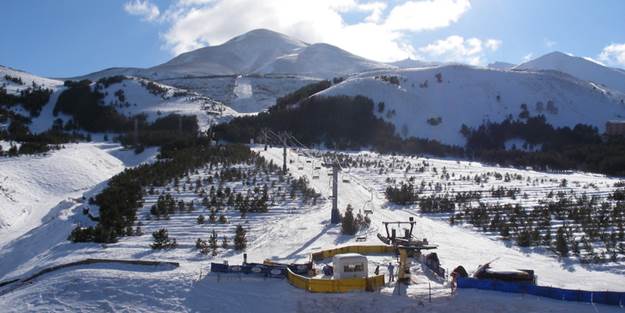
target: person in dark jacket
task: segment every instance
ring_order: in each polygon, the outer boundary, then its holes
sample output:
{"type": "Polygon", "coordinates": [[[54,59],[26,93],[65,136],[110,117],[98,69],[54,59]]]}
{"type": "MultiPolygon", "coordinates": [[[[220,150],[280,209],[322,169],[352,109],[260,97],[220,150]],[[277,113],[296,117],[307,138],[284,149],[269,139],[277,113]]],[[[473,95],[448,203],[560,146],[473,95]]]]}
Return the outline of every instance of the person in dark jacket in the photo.
{"type": "Polygon", "coordinates": [[[387,267],[387,268],[389,275],[389,282],[393,282],[394,280],[394,268],[395,268],[390,261],[387,267]]]}

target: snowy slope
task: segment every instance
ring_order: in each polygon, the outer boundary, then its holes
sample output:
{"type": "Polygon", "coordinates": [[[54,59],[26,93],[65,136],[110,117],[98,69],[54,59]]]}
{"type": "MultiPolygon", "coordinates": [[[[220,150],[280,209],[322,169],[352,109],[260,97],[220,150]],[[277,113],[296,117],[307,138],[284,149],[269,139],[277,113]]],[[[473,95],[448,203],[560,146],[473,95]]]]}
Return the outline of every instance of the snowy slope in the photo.
{"type": "Polygon", "coordinates": [[[514,67],[515,70],[554,70],[569,74],[583,80],[591,81],[612,89],[625,93],[625,73],[621,70],[604,66],[595,62],[589,60],[585,58],[572,56],[559,52],[553,52],[514,67]]]}
{"type": "MultiPolygon", "coordinates": [[[[32,228],[46,221],[44,217],[56,206],[59,210],[65,207],[62,201],[74,197],[80,197],[86,190],[116,174],[125,168],[124,162],[120,159],[127,158],[126,153],[118,152],[120,146],[84,143],[67,145],[64,149],[53,151],[43,156],[22,156],[11,158],[0,158],[0,246],[21,235],[32,228]],[[116,158],[113,153],[119,155],[116,158]]],[[[153,155],[154,151],[150,148],[149,152],[153,155]]]]}
{"type": "MultiPolygon", "coordinates": [[[[428,280],[418,265],[412,266],[413,278],[418,282],[403,289],[402,296],[395,296],[395,284],[386,285],[379,293],[319,294],[306,293],[288,284],[285,280],[256,278],[244,275],[221,275],[207,274],[209,263],[228,260],[230,264],[238,264],[243,260],[240,253],[227,253],[213,257],[200,255],[192,247],[195,234],[188,229],[200,227],[190,219],[182,223],[182,214],[174,216],[169,220],[151,220],[147,223],[168,227],[181,246],[170,251],[152,251],[147,246],[150,241],[149,227],[143,236],[126,237],[116,244],[70,244],[59,233],[69,231],[80,218],[80,204],[61,210],[59,217],[12,244],[12,249],[0,250],[0,255],[7,264],[0,272],[8,278],[37,267],[90,257],[180,261],[180,268],[144,267],[111,264],[82,266],[45,274],[29,284],[0,296],[0,306],[10,307],[9,312],[31,311],[85,311],[186,312],[412,312],[619,312],[622,308],[552,300],[531,296],[460,289],[455,297],[450,295],[448,285],[428,280]],[[431,303],[427,301],[429,282],[433,292],[431,303]],[[48,240],[42,240],[47,233],[52,234],[48,240]]],[[[470,271],[483,262],[502,257],[496,264],[504,268],[532,268],[537,270],[540,284],[574,288],[622,290],[622,274],[571,263],[562,263],[547,254],[512,247],[466,228],[449,226],[445,221],[418,215],[416,208],[398,208],[386,205],[382,192],[387,176],[401,178],[406,172],[400,168],[384,173],[366,168],[354,168],[349,172],[353,182],[339,185],[339,206],[342,210],[349,202],[358,210],[368,205],[373,211],[371,228],[358,234],[367,237],[367,242],[357,244],[379,244],[375,234],[383,231],[383,221],[407,220],[411,216],[417,221],[416,236],[422,236],[439,245],[438,254],[443,266],[449,269],[461,263],[470,271]]],[[[252,228],[247,254],[250,261],[259,262],[266,258],[282,261],[307,261],[310,252],[339,245],[356,244],[355,238],[340,235],[340,226],[329,226],[330,201],[326,201],[321,208],[306,208],[306,214],[276,214],[264,219],[251,219],[247,227],[252,228]]],[[[477,163],[402,157],[381,156],[373,153],[358,153],[369,160],[384,162],[386,169],[397,158],[416,164],[427,161],[440,168],[444,166],[467,174],[482,172],[519,172],[530,177],[560,180],[563,176],[571,180],[571,184],[592,182],[600,186],[611,186],[616,180],[601,176],[581,173],[570,175],[547,174],[483,166],[477,163]]],[[[309,177],[319,159],[308,159],[289,149],[289,169],[295,177],[305,175],[309,177]]],[[[325,167],[319,179],[311,181],[312,186],[326,198],[332,194],[325,167]]],[[[395,261],[395,256],[369,256],[371,270],[377,265],[395,261]]],[[[266,158],[279,162],[282,152],[280,148],[259,150],[266,158]]],[[[178,195],[185,200],[190,194],[182,190],[178,195]]]]}
{"type": "MultiPolygon", "coordinates": [[[[221,103],[199,93],[166,85],[162,83],[156,83],[143,78],[128,77],[121,82],[113,84],[99,91],[105,94],[103,104],[114,106],[117,111],[125,115],[134,115],[142,113],[147,115],[148,121],[152,121],[161,116],[174,113],[197,116],[200,129],[205,130],[212,124],[225,121],[239,113],[221,103]],[[159,87],[160,91],[152,91],[147,87],[151,82],[159,87]],[[121,91],[123,99],[115,94],[121,91]]],[[[67,121],[71,118],[62,114],[53,116],[53,110],[59,96],[65,89],[62,81],[44,78],[28,73],[14,70],[0,66],[0,84],[5,84],[8,92],[16,93],[31,86],[33,82],[39,85],[53,90],[50,100],[43,108],[39,116],[33,117],[30,126],[31,131],[37,133],[43,132],[49,129],[57,118],[67,121]],[[22,79],[23,85],[5,79],[5,75],[22,79]]],[[[30,118],[29,113],[19,106],[11,109],[20,114],[30,118]]],[[[92,83],[93,89],[96,83],[92,83]]]]}
{"type": "Polygon", "coordinates": [[[255,71],[259,73],[280,74],[294,74],[324,78],[328,78],[376,69],[392,68],[392,66],[371,61],[352,54],[344,50],[328,44],[319,43],[314,44],[298,49],[291,54],[286,54],[278,58],[255,71]]]}
{"type": "Polygon", "coordinates": [[[16,94],[20,92],[19,91],[33,86],[33,83],[46,88],[55,90],[60,86],[62,86],[63,82],[59,80],[57,80],[41,77],[22,71],[17,70],[7,67],[0,65],[0,86],[4,86],[9,94],[10,93],[16,94]],[[10,80],[5,79],[7,75],[13,78],[18,78],[22,80],[23,84],[16,83],[10,80]]]}
{"type": "Polygon", "coordinates": [[[157,78],[165,75],[170,77],[185,76],[230,75],[250,73],[284,55],[292,53],[298,49],[305,48],[307,44],[298,40],[290,38],[284,35],[264,29],[257,29],[233,38],[221,45],[202,48],[179,55],[170,61],[147,70],[153,73],[152,77],[157,78]]]}
{"type": "Polygon", "coordinates": [[[129,77],[118,83],[113,84],[99,91],[106,95],[103,100],[104,104],[114,106],[117,111],[125,115],[134,115],[143,113],[147,115],[148,121],[152,122],[159,117],[174,113],[188,115],[196,115],[201,130],[205,130],[212,124],[226,120],[238,114],[237,112],[219,102],[205,96],[192,92],[159,83],[155,83],[142,78],[129,77]],[[149,90],[148,84],[155,84],[160,90],[149,90]],[[120,91],[123,92],[123,96],[119,97],[120,91]]]}
{"type": "Polygon", "coordinates": [[[545,72],[506,71],[457,65],[449,65],[435,68],[399,70],[362,74],[347,80],[320,93],[324,95],[363,95],[370,98],[376,103],[385,102],[385,111],[381,113],[376,112],[379,116],[393,123],[399,135],[436,139],[444,143],[463,145],[465,140],[459,131],[462,124],[475,128],[487,121],[502,121],[510,114],[516,118],[521,111],[521,105],[526,104],[531,115],[543,114],[553,126],[573,126],[579,123],[594,125],[603,131],[606,121],[625,117],[625,95],[596,87],[595,85],[555,71],[545,72]],[[399,76],[400,86],[375,78],[378,75],[399,76]],[[442,117],[441,123],[437,125],[428,124],[428,119],[442,117]],[[436,75],[440,74],[440,82],[436,75]],[[552,110],[547,109],[551,104],[552,110]]]}
{"type": "Polygon", "coordinates": [[[319,79],[305,76],[287,75],[237,75],[235,76],[205,77],[186,77],[166,79],[160,80],[159,82],[194,92],[206,96],[223,103],[240,113],[252,113],[262,111],[275,104],[276,99],[311,83],[318,81],[319,79]]]}

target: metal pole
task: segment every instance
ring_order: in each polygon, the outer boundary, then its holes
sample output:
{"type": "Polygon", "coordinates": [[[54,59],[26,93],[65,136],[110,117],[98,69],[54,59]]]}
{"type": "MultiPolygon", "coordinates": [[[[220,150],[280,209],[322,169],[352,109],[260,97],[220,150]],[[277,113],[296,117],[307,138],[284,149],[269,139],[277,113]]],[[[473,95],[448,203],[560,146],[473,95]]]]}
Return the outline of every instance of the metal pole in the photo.
{"type": "Polygon", "coordinates": [[[283,173],[286,174],[287,170],[287,155],[286,138],[286,134],[284,134],[282,135],[283,147],[283,173]]]}
{"type": "Polygon", "coordinates": [[[431,282],[428,282],[429,288],[429,302],[431,302],[431,294],[432,296],[431,291],[431,282]]]}
{"type": "Polygon", "coordinates": [[[338,176],[339,168],[336,164],[334,165],[333,166],[333,173],[332,177],[333,181],[332,191],[333,197],[332,202],[331,223],[334,224],[338,224],[340,221],[340,214],[338,208],[338,176]]]}

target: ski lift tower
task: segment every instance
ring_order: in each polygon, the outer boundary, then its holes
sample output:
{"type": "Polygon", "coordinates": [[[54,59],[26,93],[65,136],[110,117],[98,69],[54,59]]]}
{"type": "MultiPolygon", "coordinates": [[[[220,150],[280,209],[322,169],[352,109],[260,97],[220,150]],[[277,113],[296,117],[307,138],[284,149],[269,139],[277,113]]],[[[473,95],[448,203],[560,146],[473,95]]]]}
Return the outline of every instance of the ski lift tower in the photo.
{"type": "Polygon", "coordinates": [[[340,221],[340,214],[338,208],[338,174],[340,170],[340,166],[335,162],[332,166],[332,203],[331,220],[331,224],[338,224],[340,221]]]}

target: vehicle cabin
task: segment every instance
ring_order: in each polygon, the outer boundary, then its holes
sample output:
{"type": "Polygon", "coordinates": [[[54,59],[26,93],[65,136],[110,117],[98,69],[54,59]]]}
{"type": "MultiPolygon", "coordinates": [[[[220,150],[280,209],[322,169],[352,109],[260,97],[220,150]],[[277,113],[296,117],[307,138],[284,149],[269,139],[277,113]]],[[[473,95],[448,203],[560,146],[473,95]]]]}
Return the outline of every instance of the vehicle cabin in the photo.
{"type": "Polygon", "coordinates": [[[334,279],[359,278],[368,278],[368,262],[366,257],[360,254],[354,253],[347,253],[345,254],[338,254],[333,257],[334,279]]]}

